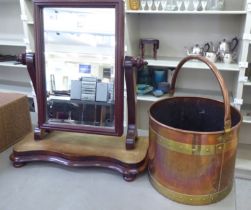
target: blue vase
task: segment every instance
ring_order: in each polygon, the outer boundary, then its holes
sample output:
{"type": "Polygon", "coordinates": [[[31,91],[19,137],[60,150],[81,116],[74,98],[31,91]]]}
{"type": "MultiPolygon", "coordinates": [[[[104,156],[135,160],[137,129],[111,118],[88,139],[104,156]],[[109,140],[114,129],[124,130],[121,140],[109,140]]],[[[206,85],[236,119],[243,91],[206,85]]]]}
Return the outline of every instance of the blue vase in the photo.
{"type": "Polygon", "coordinates": [[[167,78],[166,71],[162,70],[155,70],[154,73],[154,79],[153,77],[156,88],[160,82],[166,82],[167,80],[167,78]]]}

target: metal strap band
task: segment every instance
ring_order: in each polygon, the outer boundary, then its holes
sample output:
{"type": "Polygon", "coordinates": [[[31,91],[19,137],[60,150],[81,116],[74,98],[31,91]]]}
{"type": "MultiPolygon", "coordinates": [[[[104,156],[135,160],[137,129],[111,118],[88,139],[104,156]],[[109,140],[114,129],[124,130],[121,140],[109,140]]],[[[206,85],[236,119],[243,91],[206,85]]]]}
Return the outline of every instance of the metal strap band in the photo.
{"type": "Polygon", "coordinates": [[[235,145],[233,145],[234,143],[233,141],[221,142],[219,144],[211,145],[201,145],[191,144],[181,143],[174,140],[172,140],[162,136],[150,127],[150,141],[151,141],[155,140],[157,144],[171,151],[179,152],[179,153],[191,155],[197,155],[204,156],[211,155],[220,154],[224,151],[226,151],[232,148],[233,147],[237,146],[237,141],[235,141],[235,145]]]}
{"type": "Polygon", "coordinates": [[[230,192],[232,188],[232,185],[228,186],[223,190],[218,192],[213,193],[204,195],[192,195],[180,193],[175,191],[171,190],[164,186],[160,183],[149,173],[149,178],[154,188],[159,192],[166,197],[167,197],[170,199],[180,203],[192,205],[204,205],[214,203],[222,199],[227,196],[230,192]]]}

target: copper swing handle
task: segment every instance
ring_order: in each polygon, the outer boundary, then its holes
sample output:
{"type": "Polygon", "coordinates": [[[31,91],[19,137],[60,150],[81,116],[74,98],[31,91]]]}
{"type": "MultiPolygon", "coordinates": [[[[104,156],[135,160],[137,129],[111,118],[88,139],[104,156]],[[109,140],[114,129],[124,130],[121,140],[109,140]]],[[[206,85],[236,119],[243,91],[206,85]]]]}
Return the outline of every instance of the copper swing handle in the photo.
{"type": "Polygon", "coordinates": [[[223,78],[219,71],[215,65],[215,64],[210,61],[202,56],[191,55],[186,57],[180,61],[176,68],[172,78],[170,90],[170,94],[172,97],[175,91],[175,85],[177,77],[178,74],[182,67],[187,61],[192,60],[199,60],[207,65],[214,74],[217,79],[220,86],[223,97],[224,107],[225,112],[224,115],[224,128],[225,132],[229,132],[231,128],[231,124],[230,105],[229,96],[227,88],[223,78]]]}

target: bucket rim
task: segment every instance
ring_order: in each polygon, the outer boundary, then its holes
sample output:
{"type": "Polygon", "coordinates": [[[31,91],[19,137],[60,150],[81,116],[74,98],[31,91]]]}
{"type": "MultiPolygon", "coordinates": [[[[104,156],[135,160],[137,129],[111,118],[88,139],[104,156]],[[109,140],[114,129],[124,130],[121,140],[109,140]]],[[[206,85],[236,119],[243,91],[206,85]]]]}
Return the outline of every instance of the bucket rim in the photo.
{"type": "MultiPolygon", "coordinates": [[[[153,121],[157,124],[164,128],[187,134],[199,134],[204,135],[213,134],[218,135],[216,134],[221,134],[225,133],[225,130],[217,131],[194,131],[181,129],[166,125],[158,121],[151,115],[151,111],[152,107],[156,105],[156,104],[166,100],[172,100],[176,98],[197,98],[214,101],[219,103],[224,104],[222,101],[214,99],[204,97],[192,96],[174,96],[172,97],[167,97],[159,100],[153,103],[148,110],[149,119],[153,121]]],[[[234,130],[239,127],[241,123],[243,118],[239,110],[235,107],[230,104],[230,108],[235,110],[238,114],[240,118],[239,122],[234,126],[231,125],[230,132],[233,130],[234,130]]],[[[150,122],[149,120],[149,124],[150,126],[150,122]]]]}

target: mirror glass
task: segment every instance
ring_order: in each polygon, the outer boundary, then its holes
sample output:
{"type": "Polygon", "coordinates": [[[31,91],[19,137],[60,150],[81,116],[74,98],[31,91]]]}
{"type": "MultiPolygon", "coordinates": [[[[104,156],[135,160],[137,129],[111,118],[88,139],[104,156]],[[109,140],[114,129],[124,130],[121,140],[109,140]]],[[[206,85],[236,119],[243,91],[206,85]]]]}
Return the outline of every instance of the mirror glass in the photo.
{"type": "Polygon", "coordinates": [[[44,42],[45,75],[47,99],[46,123],[52,124],[102,127],[114,129],[114,117],[115,91],[114,84],[116,75],[115,74],[115,8],[84,8],[56,7],[48,7],[43,9],[44,42]]]}

